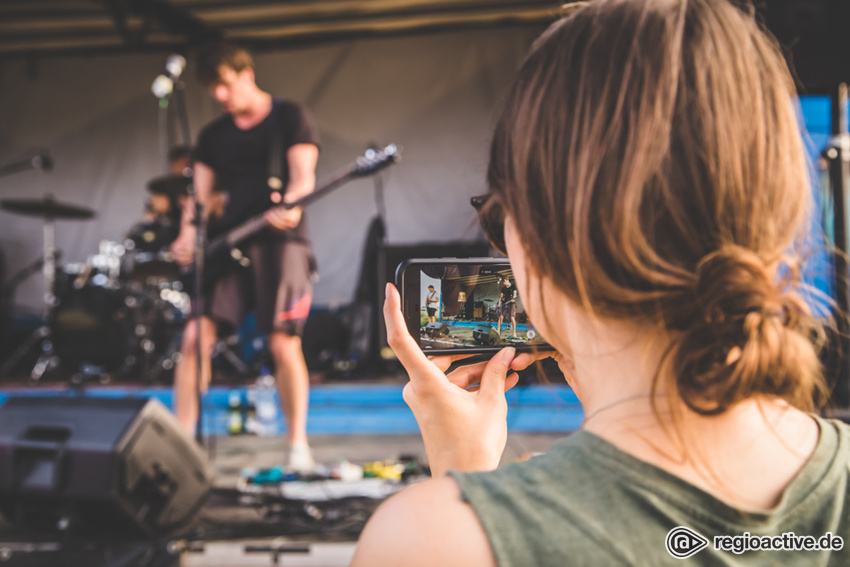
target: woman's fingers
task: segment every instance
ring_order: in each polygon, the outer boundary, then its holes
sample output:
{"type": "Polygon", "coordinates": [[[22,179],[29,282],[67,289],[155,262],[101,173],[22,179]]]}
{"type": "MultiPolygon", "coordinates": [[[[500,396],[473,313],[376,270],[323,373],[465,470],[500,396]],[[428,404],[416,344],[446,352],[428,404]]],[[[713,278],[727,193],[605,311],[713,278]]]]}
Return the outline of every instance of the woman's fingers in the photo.
{"type": "Polygon", "coordinates": [[[434,373],[427,371],[434,369],[434,365],[427,358],[421,350],[416,342],[410,335],[407,329],[401,309],[400,295],[393,284],[388,283],[386,287],[386,298],[383,310],[387,332],[387,341],[410,376],[411,381],[424,380],[430,379],[434,373]]]}
{"type": "Polygon", "coordinates": [[[469,354],[461,354],[438,356],[429,356],[428,359],[438,368],[443,372],[446,372],[453,363],[477,355],[467,353],[469,354]]]}
{"type": "Polygon", "coordinates": [[[543,351],[535,353],[529,352],[519,353],[513,360],[511,364],[511,369],[518,371],[523,370],[535,362],[547,358],[555,356],[555,351],[543,351]]]}
{"type": "Polygon", "coordinates": [[[512,371],[508,373],[505,383],[504,391],[506,392],[516,386],[519,380],[519,376],[516,372],[512,371]]]}
{"type": "MultiPolygon", "coordinates": [[[[514,371],[509,371],[507,377],[505,381],[505,386],[504,391],[506,392],[516,386],[519,380],[519,375],[514,371]]],[[[468,392],[475,392],[479,391],[480,387],[480,382],[476,382],[464,389],[468,392]]]]}
{"type": "Polygon", "coordinates": [[[455,385],[463,389],[467,389],[471,385],[480,382],[481,375],[488,361],[484,361],[479,363],[461,367],[447,375],[448,380],[455,385]]]}

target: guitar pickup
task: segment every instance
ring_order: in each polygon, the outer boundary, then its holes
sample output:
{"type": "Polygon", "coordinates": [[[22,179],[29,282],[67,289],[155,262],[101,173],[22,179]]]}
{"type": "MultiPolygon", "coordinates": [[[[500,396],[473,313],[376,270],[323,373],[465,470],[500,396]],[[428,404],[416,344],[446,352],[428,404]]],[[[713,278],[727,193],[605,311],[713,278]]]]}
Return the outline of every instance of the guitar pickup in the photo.
{"type": "Polygon", "coordinates": [[[238,248],[233,248],[230,255],[233,259],[243,267],[250,267],[251,263],[250,259],[243,254],[238,248]]]}

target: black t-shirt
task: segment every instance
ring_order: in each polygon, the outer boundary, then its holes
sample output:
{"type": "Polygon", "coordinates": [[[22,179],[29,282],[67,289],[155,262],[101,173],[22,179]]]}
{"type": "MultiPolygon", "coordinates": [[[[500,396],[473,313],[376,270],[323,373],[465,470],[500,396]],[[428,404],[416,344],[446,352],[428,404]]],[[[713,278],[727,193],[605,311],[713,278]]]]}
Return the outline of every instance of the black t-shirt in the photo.
{"type": "Polygon", "coordinates": [[[516,290],[513,286],[509,287],[504,285],[501,289],[501,295],[500,299],[503,305],[505,305],[515,301],[516,290]]]}
{"type": "MultiPolygon", "coordinates": [[[[209,230],[211,236],[222,233],[263,212],[275,205],[270,199],[271,191],[268,185],[272,136],[273,128],[279,128],[282,135],[281,179],[285,189],[288,181],[288,165],[285,153],[293,145],[304,143],[319,145],[318,131],[308,111],[301,104],[275,99],[272,112],[259,124],[248,130],[239,130],[230,114],[225,114],[208,125],[201,131],[193,159],[210,167],[216,174],[217,187],[228,194],[224,215],[219,219],[211,219],[209,230]]],[[[283,239],[307,239],[306,212],[299,226],[287,232],[269,230],[265,233],[283,239]]]]}

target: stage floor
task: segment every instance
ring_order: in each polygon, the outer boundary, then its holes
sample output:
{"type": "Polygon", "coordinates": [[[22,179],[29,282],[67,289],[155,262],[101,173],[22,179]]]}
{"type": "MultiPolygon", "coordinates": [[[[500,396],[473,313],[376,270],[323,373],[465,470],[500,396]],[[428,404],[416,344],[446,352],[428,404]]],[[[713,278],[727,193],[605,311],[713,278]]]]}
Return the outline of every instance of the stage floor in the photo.
{"type": "MultiPolygon", "coordinates": [[[[333,567],[349,565],[355,548],[354,537],[323,533],[321,529],[314,533],[298,536],[262,537],[234,540],[205,542],[202,547],[182,553],[182,565],[186,567],[232,567],[273,566],[271,551],[262,551],[271,546],[293,551],[281,555],[280,564],[295,567],[333,567]]],[[[425,450],[419,434],[351,434],[347,435],[312,435],[311,442],[317,462],[329,465],[342,459],[361,464],[373,461],[396,460],[403,456],[413,456],[426,463],[425,450]]],[[[279,436],[260,437],[254,436],[228,436],[211,439],[210,448],[211,459],[216,471],[216,486],[220,489],[235,488],[241,471],[248,467],[270,467],[282,464],[285,458],[285,440],[279,436]]],[[[531,433],[513,432],[509,434],[503,462],[510,462],[524,458],[531,454],[547,451],[553,443],[565,437],[566,433],[540,432],[531,433]]],[[[243,510],[249,517],[251,512],[243,510]]],[[[200,514],[210,513],[207,509],[200,514]]]]}
{"type": "MultiPolygon", "coordinates": [[[[311,516],[316,510],[284,489],[282,485],[265,485],[261,497],[248,495],[237,490],[244,470],[277,467],[285,464],[285,425],[280,414],[265,424],[265,435],[228,435],[229,400],[237,395],[245,401],[251,388],[244,386],[222,386],[212,388],[205,398],[204,445],[215,472],[215,489],[190,527],[191,535],[185,539],[186,547],[167,566],[216,567],[275,565],[274,554],[277,549],[281,565],[334,567],[348,565],[354,552],[356,538],[369,515],[384,497],[343,497],[315,503],[321,513],[311,516]]],[[[329,467],[344,460],[360,465],[374,462],[412,460],[427,465],[424,448],[414,417],[402,399],[402,383],[361,383],[312,386],[308,431],[316,462],[329,467]]],[[[580,426],[584,413],[569,387],[532,385],[514,388],[507,394],[509,435],[503,461],[509,462],[547,451],[552,444],[580,426]]],[[[91,387],[82,392],[87,396],[111,398],[136,397],[154,398],[171,408],[171,392],[169,388],[107,387],[91,387]]],[[[9,396],[50,396],[77,395],[66,388],[44,385],[32,388],[5,388],[0,391],[0,404],[9,396]]],[[[317,481],[337,483],[329,488],[352,491],[340,481],[317,481]]],[[[399,484],[387,483],[389,492],[401,488],[399,484]]],[[[307,486],[308,492],[317,490],[316,486],[307,486]]],[[[319,484],[320,491],[328,488],[319,484]]]]}

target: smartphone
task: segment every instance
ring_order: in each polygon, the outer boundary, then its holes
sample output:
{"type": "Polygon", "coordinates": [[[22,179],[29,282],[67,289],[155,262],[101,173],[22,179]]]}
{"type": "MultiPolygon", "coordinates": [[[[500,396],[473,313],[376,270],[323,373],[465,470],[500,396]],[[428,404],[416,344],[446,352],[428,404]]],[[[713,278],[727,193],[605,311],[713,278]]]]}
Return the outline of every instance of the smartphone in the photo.
{"type": "Polygon", "coordinates": [[[554,350],[542,338],[527,315],[509,263],[503,258],[443,258],[439,259],[412,259],[401,263],[396,270],[396,283],[401,295],[402,309],[408,330],[423,351],[430,354],[492,353],[511,345],[519,351],[554,350]]]}

